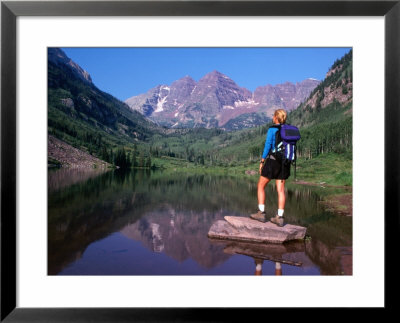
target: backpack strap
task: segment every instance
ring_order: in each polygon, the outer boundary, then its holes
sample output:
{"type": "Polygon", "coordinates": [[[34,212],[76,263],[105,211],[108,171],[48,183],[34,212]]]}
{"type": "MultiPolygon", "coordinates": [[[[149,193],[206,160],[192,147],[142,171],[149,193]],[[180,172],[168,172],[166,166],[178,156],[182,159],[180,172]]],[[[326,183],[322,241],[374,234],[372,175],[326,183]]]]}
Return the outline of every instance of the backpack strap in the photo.
{"type": "Polygon", "coordinates": [[[281,124],[274,124],[269,128],[277,128],[278,130],[275,135],[275,142],[274,149],[275,147],[275,152],[277,152],[278,147],[276,146],[280,143],[276,142],[280,140],[278,140],[279,137],[282,141],[280,133],[281,128],[281,124]]]}

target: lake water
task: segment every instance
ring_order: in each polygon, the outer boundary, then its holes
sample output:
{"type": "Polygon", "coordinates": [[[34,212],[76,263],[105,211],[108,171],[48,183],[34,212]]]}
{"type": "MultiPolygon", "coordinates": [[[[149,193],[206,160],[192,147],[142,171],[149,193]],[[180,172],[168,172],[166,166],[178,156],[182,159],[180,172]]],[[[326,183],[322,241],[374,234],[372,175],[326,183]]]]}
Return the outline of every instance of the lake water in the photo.
{"type": "MultiPolygon", "coordinates": [[[[87,171],[68,169],[49,170],[48,177],[49,188],[48,199],[48,275],[255,275],[257,262],[263,269],[256,274],[269,275],[351,275],[352,261],[352,218],[326,211],[319,202],[326,189],[297,185],[287,187],[285,214],[286,222],[306,226],[308,237],[305,241],[262,245],[211,240],[206,236],[212,224],[227,215],[247,216],[257,210],[257,177],[234,177],[218,175],[194,175],[157,171],[87,171]]],[[[267,188],[267,216],[273,216],[277,208],[275,187],[271,182],[267,188]]]]}

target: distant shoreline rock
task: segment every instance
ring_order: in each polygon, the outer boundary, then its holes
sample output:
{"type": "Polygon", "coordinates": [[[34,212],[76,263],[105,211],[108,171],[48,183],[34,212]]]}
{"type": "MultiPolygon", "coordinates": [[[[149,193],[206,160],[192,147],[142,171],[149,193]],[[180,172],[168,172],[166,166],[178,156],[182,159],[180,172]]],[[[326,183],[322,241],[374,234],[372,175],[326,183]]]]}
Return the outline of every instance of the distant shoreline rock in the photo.
{"type": "Polygon", "coordinates": [[[53,167],[84,168],[101,168],[106,169],[112,167],[112,165],[89,154],[88,153],[74,147],[59,139],[58,139],[51,135],[48,135],[48,166],[53,167]]]}

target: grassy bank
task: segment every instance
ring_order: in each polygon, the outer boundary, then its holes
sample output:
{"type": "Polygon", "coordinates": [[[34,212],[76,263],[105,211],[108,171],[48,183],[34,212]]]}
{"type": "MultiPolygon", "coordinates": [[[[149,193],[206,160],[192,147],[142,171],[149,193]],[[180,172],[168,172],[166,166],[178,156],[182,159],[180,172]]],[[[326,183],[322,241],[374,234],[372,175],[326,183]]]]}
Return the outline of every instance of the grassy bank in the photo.
{"type": "Polygon", "coordinates": [[[310,160],[299,159],[297,163],[297,180],[305,182],[338,186],[352,186],[352,154],[341,154],[329,153],[327,154],[323,154],[310,160]]]}
{"type": "MultiPolygon", "coordinates": [[[[310,160],[302,159],[297,160],[296,175],[297,182],[303,182],[320,185],[322,184],[336,186],[352,186],[352,163],[351,154],[343,154],[328,153],[319,156],[310,160]]],[[[162,158],[154,158],[153,163],[159,168],[165,169],[166,171],[198,173],[225,174],[235,176],[249,176],[258,179],[258,162],[245,162],[240,165],[230,166],[214,166],[202,165],[189,162],[183,159],[167,157],[162,158]]],[[[294,182],[294,167],[292,166],[291,172],[292,176],[289,178],[288,183],[294,182]]]]}

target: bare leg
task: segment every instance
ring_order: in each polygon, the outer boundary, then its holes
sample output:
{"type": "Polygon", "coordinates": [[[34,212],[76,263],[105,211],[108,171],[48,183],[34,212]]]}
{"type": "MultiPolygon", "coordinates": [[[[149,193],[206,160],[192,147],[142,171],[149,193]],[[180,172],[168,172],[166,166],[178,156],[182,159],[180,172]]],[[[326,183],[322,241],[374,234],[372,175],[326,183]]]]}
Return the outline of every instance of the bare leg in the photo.
{"type": "Polygon", "coordinates": [[[260,176],[258,184],[258,194],[257,192],[258,198],[258,204],[265,204],[265,188],[268,183],[271,180],[265,177],[261,176],[260,176]]]}
{"type": "Polygon", "coordinates": [[[278,209],[284,209],[285,205],[285,199],[286,201],[285,192],[285,180],[281,180],[277,179],[276,181],[276,185],[278,196],[278,209]]]}
{"type": "Polygon", "coordinates": [[[255,276],[256,275],[262,275],[262,267],[263,261],[262,259],[254,258],[256,266],[255,276]]]}

